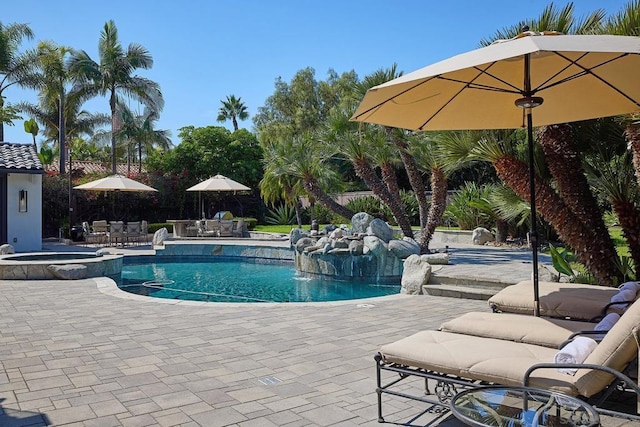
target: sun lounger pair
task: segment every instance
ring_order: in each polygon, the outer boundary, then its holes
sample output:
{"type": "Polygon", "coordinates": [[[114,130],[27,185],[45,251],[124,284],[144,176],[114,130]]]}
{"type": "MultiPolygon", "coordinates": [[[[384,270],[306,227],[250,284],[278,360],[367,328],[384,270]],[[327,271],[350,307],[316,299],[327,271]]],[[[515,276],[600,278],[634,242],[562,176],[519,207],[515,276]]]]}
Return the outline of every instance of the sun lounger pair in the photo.
{"type": "MultiPolygon", "coordinates": [[[[559,348],[575,335],[580,335],[582,331],[592,331],[595,323],[583,320],[571,320],[502,313],[470,313],[443,324],[441,330],[420,332],[381,347],[375,358],[377,371],[378,417],[383,423],[382,394],[391,394],[421,401],[445,408],[458,391],[484,384],[496,384],[508,386],[525,386],[550,390],[582,398],[593,404],[600,413],[640,420],[640,416],[607,409],[601,407],[620,383],[640,396],[640,387],[624,373],[637,357],[640,334],[640,300],[627,307],[620,318],[609,331],[599,331],[605,335],[581,365],[561,365],[553,363],[559,348]],[[424,378],[427,393],[423,396],[398,391],[399,386],[406,378],[424,378]],[[574,376],[560,372],[560,367],[579,368],[574,376]],[[391,371],[400,376],[384,383],[382,376],[391,371]],[[430,392],[429,382],[435,382],[434,393],[430,392]]],[[[593,306],[593,312],[581,317],[599,317],[612,297],[610,293],[600,307],[593,306]]],[[[573,312],[573,308],[559,304],[552,304],[558,311],[553,314],[573,312]]],[[[574,305],[579,306],[580,298],[575,298],[574,305]]]]}

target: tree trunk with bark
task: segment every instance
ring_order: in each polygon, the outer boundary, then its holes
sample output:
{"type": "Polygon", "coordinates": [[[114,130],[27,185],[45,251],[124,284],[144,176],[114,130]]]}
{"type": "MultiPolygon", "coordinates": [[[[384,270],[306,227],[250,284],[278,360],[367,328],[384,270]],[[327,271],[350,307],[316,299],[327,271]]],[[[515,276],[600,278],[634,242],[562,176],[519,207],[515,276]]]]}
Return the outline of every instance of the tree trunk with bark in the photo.
{"type": "Polygon", "coordinates": [[[629,246],[629,251],[636,267],[636,276],[638,276],[640,265],[640,210],[631,202],[627,200],[614,200],[612,203],[613,208],[618,217],[619,222],[622,228],[624,236],[629,246]]]}
{"type": "Polygon", "coordinates": [[[303,180],[305,189],[319,202],[321,203],[333,212],[349,220],[354,216],[354,212],[338,203],[322,190],[314,178],[310,177],[305,177],[303,180]]]}
{"type": "Polygon", "coordinates": [[[629,143],[629,148],[632,154],[632,158],[636,176],[639,187],[640,185],[640,126],[632,124],[628,124],[626,128],[626,137],[629,143]]]}
{"type": "Polygon", "coordinates": [[[427,225],[427,221],[429,217],[429,203],[427,200],[427,191],[415,158],[408,152],[407,143],[400,138],[393,135],[390,128],[386,128],[387,134],[400,153],[400,158],[409,179],[409,183],[418,202],[418,210],[420,214],[420,227],[422,231],[420,241],[420,249],[423,254],[429,252],[429,242],[424,231],[427,225]]]}
{"type": "MultiPolygon", "coordinates": [[[[616,261],[612,259],[606,259],[602,250],[591,238],[591,232],[581,221],[577,221],[574,214],[567,206],[559,195],[554,191],[552,187],[538,178],[535,182],[536,204],[538,211],[554,228],[562,240],[571,246],[575,252],[576,259],[583,264],[601,285],[613,286],[620,281],[621,276],[616,267],[616,261]]],[[[514,157],[505,155],[494,161],[494,166],[500,179],[523,199],[530,202],[528,165],[514,157]]]]}
{"type": "Polygon", "coordinates": [[[584,174],[577,146],[573,137],[571,125],[565,124],[547,126],[541,129],[538,136],[544,152],[549,169],[557,185],[557,189],[565,204],[573,214],[573,220],[581,222],[590,233],[589,237],[592,242],[593,248],[598,248],[597,252],[591,255],[602,257],[604,262],[617,259],[617,253],[597,203],[584,174]]]}
{"type": "Polygon", "coordinates": [[[385,184],[378,176],[369,162],[365,159],[360,158],[353,161],[354,169],[357,175],[364,181],[368,188],[388,206],[392,213],[401,230],[405,236],[413,238],[413,231],[407,215],[402,207],[401,203],[396,203],[388,188],[385,184]]]}
{"type": "Polygon", "coordinates": [[[429,250],[429,245],[437,226],[440,222],[446,208],[447,190],[447,181],[443,170],[438,168],[432,168],[431,179],[431,189],[432,191],[431,204],[426,225],[423,230],[420,244],[422,253],[427,253],[429,250]]]}

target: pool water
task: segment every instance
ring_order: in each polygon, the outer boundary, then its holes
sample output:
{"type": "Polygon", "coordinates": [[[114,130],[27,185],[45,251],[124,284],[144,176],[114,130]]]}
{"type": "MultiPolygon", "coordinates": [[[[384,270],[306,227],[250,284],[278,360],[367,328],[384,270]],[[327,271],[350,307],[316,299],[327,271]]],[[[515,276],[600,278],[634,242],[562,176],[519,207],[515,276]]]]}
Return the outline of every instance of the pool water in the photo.
{"type": "Polygon", "coordinates": [[[122,271],[122,278],[119,286],[122,290],[137,294],[161,298],[200,301],[225,302],[307,302],[348,300],[396,294],[401,290],[399,285],[338,281],[298,277],[292,265],[265,264],[239,261],[208,260],[163,262],[156,260],[135,261],[135,257],[125,259],[122,271]]]}

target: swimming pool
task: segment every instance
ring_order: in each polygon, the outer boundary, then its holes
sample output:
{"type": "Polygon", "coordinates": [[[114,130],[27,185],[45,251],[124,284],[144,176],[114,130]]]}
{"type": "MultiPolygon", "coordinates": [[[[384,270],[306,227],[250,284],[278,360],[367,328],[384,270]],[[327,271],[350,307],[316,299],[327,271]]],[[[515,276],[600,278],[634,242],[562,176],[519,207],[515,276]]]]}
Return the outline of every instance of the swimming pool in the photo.
{"type": "Polygon", "coordinates": [[[350,282],[298,277],[292,264],[267,264],[235,260],[177,258],[173,259],[151,260],[145,257],[126,257],[123,267],[121,280],[118,285],[122,290],[137,294],[161,298],[201,301],[224,302],[300,302],[333,301],[366,298],[400,293],[400,285],[394,285],[359,282],[350,282]]]}

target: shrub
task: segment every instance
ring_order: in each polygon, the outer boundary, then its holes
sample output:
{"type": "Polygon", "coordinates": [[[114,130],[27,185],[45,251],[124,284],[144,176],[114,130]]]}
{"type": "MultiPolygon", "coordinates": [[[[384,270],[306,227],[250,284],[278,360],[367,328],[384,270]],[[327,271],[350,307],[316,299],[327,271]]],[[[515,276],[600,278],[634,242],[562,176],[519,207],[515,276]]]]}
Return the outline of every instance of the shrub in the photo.
{"type": "Polygon", "coordinates": [[[294,208],[286,205],[281,205],[273,209],[269,209],[269,212],[265,220],[267,224],[278,225],[296,224],[296,214],[294,208]]]}
{"type": "Polygon", "coordinates": [[[490,188],[487,186],[479,186],[475,183],[471,182],[467,182],[457,193],[451,197],[444,214],[444,219],[452,221],[463,230],[470,230],[479,227],[492,228],[494,223],[493,214],[489,208],[486,208],[487,202],[490,195],[490,188]]]}
{"type": "Polygon", "coordinates": [[[148,225],[148,232],[150,233],[154,233],[158,230],[162,228],[166,228],[169,233],[173,233],[173,228],[174,224],[172,223],[152,223],[148,225]]]}

